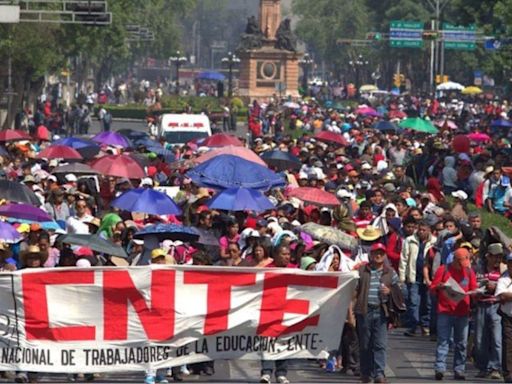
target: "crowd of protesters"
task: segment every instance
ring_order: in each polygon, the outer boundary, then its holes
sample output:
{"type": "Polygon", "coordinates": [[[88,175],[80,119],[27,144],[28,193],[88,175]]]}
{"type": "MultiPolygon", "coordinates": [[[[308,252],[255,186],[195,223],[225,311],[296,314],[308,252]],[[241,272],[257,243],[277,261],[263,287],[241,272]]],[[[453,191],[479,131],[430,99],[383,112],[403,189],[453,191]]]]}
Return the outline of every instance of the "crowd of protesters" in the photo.
{"type": "MultiPolygon", "coordinates": [[[[53,174],[59,162],[35,160],[36,153],[51,144],[53,126],[47,127],[50,135],[27,142],[7,142],[1,177],[24,184],[37,194],[42,206],[60,227],[48,229],[39,224],[15,223],[24,240],[15,244],[0,243],[0,266],[6,271],[28,268],[38,268],[143,265],[153,263],[257,267],[262,268],[299,268],[310,271],[359,271],[359,283],[346,319],[340,319],[340,332],[344,322],[340,348],[318,364],[357,377],[363,382],[386,383],[385,373],[388,329],[402,327],[404,337],[425,337],[437,341],[434,376],[441,381],[450,370],[457,381],[465,378],[467,361],[471,358],[480,377],[512,382],[512,251],[510,239],[497,227],[484,228],[480,209],[512,217],[512,190],[509,177],[510,145],[507,128],[491,126],[495,120],[508,122],[510,109],[506,101],[482,98],[464,100],[393,97],[375,106],[382,117],[357,114],[355,109],[338,110],[310,99],[285,108],[285,102],[253,103],[248,123],[251,141],[244,143],[258,155],[273,150],[286,151],[300,159],[299,167],[283,171],[288,185],[266,192],[276,208],[263,213],[210,210],[208,203],[215,191],[194,184],[184,173],[209,149],[194,142],[172,150],[177,160],[170,163],[142,145],[132,150],[146,156],[145,178],[136,180],[100,175],[94,178],[78,174],[53,174]],[[174,198],[183,211],[183,216],[141,216],[111,208],[110,202],[125,191],[135,187],[174,186],[179,190],[174,198]],[[153,250],[149,259],[143,257],[144,242],[132,236],[145,226],[159,222],[193,226],[216,241],[206,244],[165,241],[153,250]],[[95,252],[87,247],[73,247],[58,241],[62,233],[96,234],[123,247],[129,256],[126,260],[95,252]],[[398,121],[407,116],[427,117],[439,127],[439,135],[427,135],[411,131],[374,129],[374,124],[383,119],[398,121]],[[340,204],[328,208],[289,197],[291,189],[308,186],[334,193],[340,204]],[[304,223],[315,223],[336,229],[357,241],[357,247],[319,240],[300,230],[304,223]],[[313,138],[320,131],[330,131],[344,138],[345,145],[313,138]],[[488,139],[475,141],[462,139],[471,133],[483,133],[488,139]],[[453,365],[447,363],[450,346],[454,349],[453,365]]],[[[261,383],[271,383],[273,373],[278,383],[288,383],[286,361],[262,362],[261,383]]],[[[188,373],[214,375],[213,361],[185,367],[174,367],[168,373],[178,382],[188,373]]],[[[45,105],[26,121],[26,129],[43,124],[40,120],[52,116],[45,105]]],[[[147,373],[146,383],[167,382],[165,369],[147,373]]],[[[38,381],[37,373],[17,372],[16,382],[38,381]]],[[[103,153],[121,153],[123,149],[103,147],[103,153]]],[[[87,135],[87,129],[73,132],[87,135]]]]}

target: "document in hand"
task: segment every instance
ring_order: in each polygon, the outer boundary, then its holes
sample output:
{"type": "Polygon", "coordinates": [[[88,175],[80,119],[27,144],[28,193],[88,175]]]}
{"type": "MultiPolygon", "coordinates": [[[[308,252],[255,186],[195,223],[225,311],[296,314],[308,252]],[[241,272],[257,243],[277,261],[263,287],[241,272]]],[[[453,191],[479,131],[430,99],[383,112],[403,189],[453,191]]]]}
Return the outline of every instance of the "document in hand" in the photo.
{"type": "Polygon", "coordinates": [[[459,284],[451,276],[445,283],[445,288],[446,286],[445,292],[446,296],[451,300],[456,302],[457,303],[465,298],[466,294],[467,294],[459,284]]]}

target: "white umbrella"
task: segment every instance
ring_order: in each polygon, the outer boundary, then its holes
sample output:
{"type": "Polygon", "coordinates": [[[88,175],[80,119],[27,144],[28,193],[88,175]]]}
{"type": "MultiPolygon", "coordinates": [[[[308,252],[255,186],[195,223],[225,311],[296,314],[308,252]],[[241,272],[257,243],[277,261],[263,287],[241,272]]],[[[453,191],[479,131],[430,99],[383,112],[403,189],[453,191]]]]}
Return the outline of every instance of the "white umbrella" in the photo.
{"type": "Polygon", "coordinates": [[[449,81],[438,85],[436,89],[439,91],[462,91],[465,87],[461,84],[454,82],[449,81]]]}

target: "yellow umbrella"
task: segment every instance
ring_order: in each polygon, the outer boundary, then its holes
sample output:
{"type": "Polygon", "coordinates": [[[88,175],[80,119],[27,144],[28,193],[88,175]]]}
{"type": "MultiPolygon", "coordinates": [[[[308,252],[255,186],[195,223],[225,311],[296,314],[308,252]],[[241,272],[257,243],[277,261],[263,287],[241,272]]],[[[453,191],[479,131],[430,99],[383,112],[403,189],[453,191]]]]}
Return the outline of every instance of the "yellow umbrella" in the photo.
{"type": "Polygon", "coordinates": [[[370,84],[365,84],[367,85],[362,85],[359,90],[361,92],[369,92],[378,90],[378,87],[374,85],[370,84]]]}
{"type": "Polygon", "coordinates": [[[462,94],[471,95],[479,94],[483,92],[479,87],[475,86],[467,86],[469,87],[465,87],[462,91],[462,94]]]}

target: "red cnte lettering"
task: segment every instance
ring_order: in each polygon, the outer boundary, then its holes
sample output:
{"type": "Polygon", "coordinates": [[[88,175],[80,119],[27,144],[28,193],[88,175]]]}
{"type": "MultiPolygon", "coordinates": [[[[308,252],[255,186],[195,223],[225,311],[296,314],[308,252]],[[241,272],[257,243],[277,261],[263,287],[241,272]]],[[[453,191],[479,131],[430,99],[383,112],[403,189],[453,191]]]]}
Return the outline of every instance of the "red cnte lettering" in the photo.
{"type": "Polygon", "coordinates": [[[144,297],[137,289],[127,271],[103,271],[103,280],[104,324],[104,340],[126,340],[128,331],[128,303],[131,303],[139,318],[149,340],[161,341],[170,339],[174,336],[175,310],[175,271],[169,270],[152,270],[151,275],[151,302],[149,308],[144,297]]]}
{"type": "Polygon", "coordinates": [[[314,326],[318,325],[319,315],[309,317],[289,327],[282,324],[285,313],[291,313],[307,315],[309,312],[309,301],[300,299],[287,299],[287,288],[290,286],[304,286],[336,289],[338,282],[338,277],[325,276],[319,277],[313,275],[298,275],[274,273],[265,273],[259,325],[257,331],[258,335],[272,337],[277,337],[285,334],[302,331],[308,326],[314,326]]]}
{"type": "Polygon", "coordinates": [[[25,329],[27,340],[75,341],[90,340],[95,340],[95,326],[50,327],[48,312],[48,303],[46,289],[47,285],[78,284],[94,284],[94,272],[81,271],[79,272],[52,272],[30,273],[22,274],[22,288],[25,318],[25,329]]]}
{"type": "Polygon", "coordinates": [[[234,286],[245,286],[255,284],[256,274],[252,273],[233,273],[211,272],[198,272],[184,271],[184,284],[207,284],[207,313],[205,318],[204,335],[212,335],[224,331],[228,329],[228,316],[231,305],[231,288],[234,286]]]}

